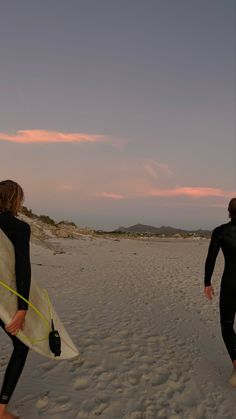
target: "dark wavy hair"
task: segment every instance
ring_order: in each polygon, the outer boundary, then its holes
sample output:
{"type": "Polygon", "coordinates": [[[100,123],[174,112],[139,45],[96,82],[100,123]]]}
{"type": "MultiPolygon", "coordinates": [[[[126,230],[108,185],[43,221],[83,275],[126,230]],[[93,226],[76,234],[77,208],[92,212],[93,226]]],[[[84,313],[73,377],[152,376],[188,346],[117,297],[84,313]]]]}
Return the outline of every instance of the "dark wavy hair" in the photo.
{"type": "Polygon", "coordinates": [[[14,216],[16,216],[23,202],[24,198],[24,192],[22,188],[18,183],[11,180],[5,180],[0,182],[0,212],[6,211],[7,210],[11,212],[14,216]]]}
{"type": "Polygon", "coordinates": [[[229,215],[232,218],[236,218],[236,198],[232,198],[229,203],[228,207],[229,215]]]}

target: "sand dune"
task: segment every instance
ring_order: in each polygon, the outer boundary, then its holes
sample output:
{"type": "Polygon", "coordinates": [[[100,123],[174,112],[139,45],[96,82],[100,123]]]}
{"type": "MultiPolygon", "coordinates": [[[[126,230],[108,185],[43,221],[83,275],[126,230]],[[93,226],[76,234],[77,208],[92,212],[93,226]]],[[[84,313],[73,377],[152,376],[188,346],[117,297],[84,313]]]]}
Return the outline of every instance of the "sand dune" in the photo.
{"type": "MultiPolygon", "coordinates": [[[[68,361],[54,362],[42,357],[31,351],[23,374],[11,402],[11,407],[25,419],[83,419],[100,417],[106,419],[154,419],[158,418],[179,419],[235,419],[235,390],[230,388],[227,381],[231,371],[231,364],[220,334],[218,302],[220,275],[222,267],[222,256],[218,261],[213,282],[216,293],[215,299],[210,302],[203,296],[203,267],[208,245],[208,240],[135,240],[123,239],[119,241],[108,239],[60,239],[50,238],[50,249],[33,244],[31,248],[32,267],[34,276],[47,287],[52,298],[74,341],[78,345],[81,355],[79,359],[68,361]]],[[[1,374],[4,369],[11,349],[9,339],[1,332],[1,374]]]]}

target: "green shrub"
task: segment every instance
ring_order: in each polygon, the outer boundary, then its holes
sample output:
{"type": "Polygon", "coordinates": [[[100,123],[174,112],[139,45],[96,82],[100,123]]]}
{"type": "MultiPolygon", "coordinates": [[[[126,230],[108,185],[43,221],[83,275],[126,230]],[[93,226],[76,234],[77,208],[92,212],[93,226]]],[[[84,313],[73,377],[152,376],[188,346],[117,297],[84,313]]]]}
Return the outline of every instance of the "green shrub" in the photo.
{"type": "Polygon", "coordinates": [[[55,221],[48,216],[46,215],[41,215],[40,214],[39,219],[45,223],[49,224],[50,225],[54,225],[54,226],[56,225],[55,221]]]}

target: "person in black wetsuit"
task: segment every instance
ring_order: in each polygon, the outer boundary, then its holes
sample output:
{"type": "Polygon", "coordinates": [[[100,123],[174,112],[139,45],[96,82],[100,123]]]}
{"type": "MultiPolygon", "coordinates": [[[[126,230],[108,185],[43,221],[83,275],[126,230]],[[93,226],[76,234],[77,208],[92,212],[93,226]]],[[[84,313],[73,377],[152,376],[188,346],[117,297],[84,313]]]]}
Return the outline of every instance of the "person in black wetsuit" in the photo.
{"type": "Polygon", "coordinates": [[[205,274],[204,283],[205,287],[204,291],[207,298],[211,299],[214,294],[214,290],[211,284],[211,280],[217,256],[220,249],[222,250],[224,256],[225,264],[221,283],[220,294],[220,317],[222,336],[229,355],[233,364],[233,371],[229,381],[232,386],[236,387],[236,334],[234,330],[234,321],[236,310],[236,198],[232,198],[228,206],[229,215],[231,221],[214,229],[211,239],[205,264],[205,274]]]}
{"type": "MultiPolygon", "coordinates": [[[[21,207],[24,198],[24,194],[20,185],[11,180],[8,180],[0,182],[0,227],[13,244],[15,252],[15,262],[16,284],[17,290],[24,298],[28,299],[29,295],[31,275],[30,254],[29,248],[30,234],[30,226],[16,217],[18,212],[21,207]]],[[[23,369],[25,363],[29,348],[18,339],[16,335],[20,329],[23,329],[25,317],[27,313],[28,304],[18,297],[18,309],[10,322],[6,326],[0,318],[0,325],[10,338],[13,344],[13,351],[10,360],[6,369],[0,395],[0,419],[13,419],[17,417],[7,411],[7,406],[23,369]]]]}

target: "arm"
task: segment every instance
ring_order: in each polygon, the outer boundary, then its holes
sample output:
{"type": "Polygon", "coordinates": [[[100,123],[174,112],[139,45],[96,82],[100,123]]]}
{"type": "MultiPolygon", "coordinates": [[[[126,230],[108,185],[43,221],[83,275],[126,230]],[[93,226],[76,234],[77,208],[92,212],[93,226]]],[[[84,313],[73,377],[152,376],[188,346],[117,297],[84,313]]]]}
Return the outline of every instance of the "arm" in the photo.
{"type": "MultiPolygon", "coordinates": [[[[16,285],[18,293],[28,300],[29,296],[31,277],[30,252],[29,241],[30,243],[30,226],[26,223],[21,225],[17,232],[16,236],[15,251],[15,263],[16,281],[16,285]]],[[[28,310],[28,304],[19,297],[18,298],[18,310],[28,310]]]]}
{"type": "MultiPolygon", "coordinates": [[[[30,234],[30,226],[25,223],[20,226],[17,230],[15,244],[14,242],[15,254],[15,264],[16,282],[16,286],[18,293],[28,300],[30,287],[31,277],[30,252],[29,248],[30,234]]],[[[24,322],[28,307],[27,303],[18,296],[18,310],[15,314],[12,319],[5,327],[6,331],[13,335],[17,335],[18,331],[24,327],[24,322]]]]}
{"type": "Polygon", "coordinates": [[[205,274],[204,283],[205,287],[211,286],[211,278],[214,270],[216,259],[220,249],[220,242],[219,235],[217,229],[215,229],[212,234],[211,240],[209,246],[208,252],[205,264],[205,274]]]}

